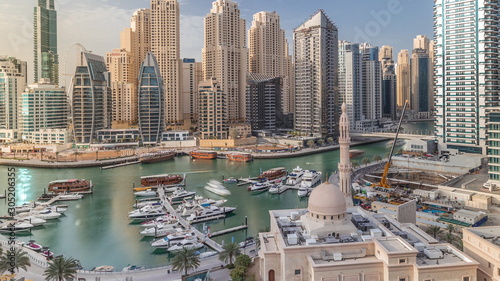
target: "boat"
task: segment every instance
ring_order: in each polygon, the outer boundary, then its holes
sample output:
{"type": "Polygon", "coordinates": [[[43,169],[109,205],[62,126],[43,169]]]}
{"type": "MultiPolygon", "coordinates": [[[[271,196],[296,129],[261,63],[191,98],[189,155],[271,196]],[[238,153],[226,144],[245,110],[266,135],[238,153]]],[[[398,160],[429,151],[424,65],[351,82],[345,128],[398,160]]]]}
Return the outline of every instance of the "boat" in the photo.
{"type": "Polygon", "coordinates": [[[168,160],[173,159],[176,154],[175,151],[168,150],[170,151],[162,151],[156,152],[146,153],[139,155],[139,160],[142,164],[155,163],[168,160]]]}
{"type": "Polygon", "coordinates": [[[286,177],[284,184],[291,186],[294,186],[299,184],[302,180],[302,176],[304,175],[305,171],[301,168],[298,165],[297,167],[293,169],[291,173],[286,177]]]}
{"type": "Polygon", "coordinates": [[[40,253],[40,254],[48,259],[52,259],[54,257],[54,253],[50,251],[51,250],[47,247],[43,247],[41,252],[40,253]]]}
{"type": "Polygon", "coordinates": [[[354,150],[349,150],[349,158],[353,158],[361,155],[364,153],[364,150],[356,149],[352,149],[354,150]]]}
{"type": "Polygon", "coordinates": [[[99,266],[92,269],[91,271],[98,272],[112,272],[116,269],[112,266],[104,265],[100,266],[99,266]]]}
{"type": "Polygon", "coordinates": [[[297,194],[299,198],[300,197],[305,197],[310,195],[310,191],[311,191],[309,188],[305,187],[300,187],[297,194]]]}
{"type": "Polygon", "coordinates": [[[181,190],[175,191],[169,198],[170,202],[173,203],[181,203],[182,200],[186,198],[194,196],[196,192],[190,192],[183,189],[181,190]]]}
{"type": "Polygon", "coordinates": [[[255,239],[252,237],[247,237],[245,240],[237,244],[241,248],[245,248],[252,245],[255,245],[256,243],[255,239]]]}
{"type": "Polygon", "coordinates": [[[256,192],[262,192],[267,190],[271,188],[273,185],[272,183],[268,181],[263,181],[265,182],[260,182],[252,184],[252,185],[247,188],[249,191],[256,192]]]}
{"type": "Polygon", "coordinates": [[[233,212],[236,208],[237,207],[232,207],[226,206],[224,207],[210,206],[208,207],[204,207],[187,217],[186,220],[191,223],[195,223],[205,221],[222,217],[225,217],[226,214],[233,212]]]}
{"type": "Polygon", "coordinates": [[[159,199],[155,200],[149,201],[138,202],[133,205],[133,208],[140,208],[144,207],[148,205],[153,206],[160,206],[164,203],[160,200],[159,199]]]}
{"type": "Polygon", "coordinates": [[[206,207],[211,205],[216,206],[221,206],[227,202],[228,201],[224,199],[218,200],[212,199],[199,196],[195,196],[195,198],[191,200],[184,200],[181,204],[177,209],[180,213],[181,212],[183,207],[186,208],[192,208],[198,206],[198,205],[206,207]]]}
{"type": "Polygon", "coordinates": [[[218,181],[213,179],[211,179],[204,188],[209,191],[221,196],[226,196],[231,195],[231,192],[226,188],[218,181]]]}
{"type": "Polygon", "coordinates": [[[160,174],[158,175],[142,176],[140,180],[141,180],[141,186],[157,187],[162,186],[174,185],[182,183],[184,181],[184,177],[181,175],[160,174]]]}
{"type": "Polygon", "coordinates": [[[248,162],[253,160],[253,155],[249,153],[229,153],[227,154],[226,155],[227,159],[228,159],[231,161],[248,162]]]}
{"type": "Polygon", "coordinates": [[[91,188],[93,187],[92,181],[91,180],[81,179],[68,179],[64,180],[57,180],[49,182],[48,189],[49,192],[62,193],[72,193],[76,192],[80,193],[85,192],[91,192],[91,188]]]}
{"type": "Polygon", "coordinates": [[[272,180],[283,177],[287,175],[287,170],[283,167],[280,167],[271,169],[265,171],[258,176],[259,179],[263,179],[272,180]]]}
{"type": "Polygon", "coordinates": [[[23,213],[23,212],[27,212],[31,211],[35,206],[36,208],[36,204],[34,202],[32,203],[23,203],[22,205],[16,206],[14,207],[15,211],[16,214],[23,213]]]}
{"type": "Polygon", "coordinates": [[[146,207],[129,212],[129,218],[135,220],[145,220],[154,218],[165,215],[168,213],[162,207],[144,206],[146,207]]]}
{"type": "Polygon", "coordinates": [[[60,213],[52,211],[49,209],[43,209],[45,210],[29,212],[33,215],[33,216],[40,219],[47,220],[58,219],[61,215],[60,213]]]}
{"type": "Polygon", "coordinates": [[[48,210],[62,214],[64,214],[68,208],[66,207],[55,205],[40,205],[40,206],[35,208],[34,210],[40,209],[47,210],[48,210]]]}
{"type": "Polygon", "coordinates": [[[141,226],[146,228],[153,227],[159,224],[171,224],[177,222],[177,220],[169,215],[163,215],[155,218],[140,223],[141,226]]]}
{"type": "Polygon", "coordinates": [[[223,179],[223,182],[227,184],[236,183],[239,181],[233,177],[229,177],[231,178],[223,179]]]}
{"type": "Polygon", "coordinates": [[[178,251],[184,249],[182,248],[193,249],[199,249],[203,247],[204,245],[203,243],[199,242],[198,241],[196,237],[196,239],[188,238],[189,239],[184,239],[176,244],[172,246],[167,248],[167,251],[172,252],[178,251]]]}
{"type": "Polygon", "coordinates": [[[161,239],[155,241],[150,245],[157,248],[167,248],[171,247],[173,243],[178,243],[178,240],[185,239],[191,239],[196,241],[197,239],[195,233],[190,230],[185,231],[181,229],[179,229],[179,231],[172,233],[161,239]]]}
{"type": "Polygon", "coordinates": [[[140,266],[134,265],[129,265],[123,269],[122,272],[128,272],[135,271],[144,270],[145,268],[140,266]]]}
{"type": "Polygon", "coordinates": [[[141,235],[151,237],[162,237],[177,231],[179,224],[176,222],[172,224],[159,224],[153,227],[147,228],[140,232],[141,235]]]}
{"type": "Polygon", "coordinates": [[[201,253],[197,256],[201,259],[207,258],[218,254],[218,252],[212,251],[209,251],[201,253]]]}
{"type": "Polygon", "coordinates": [[[26,244],[24,244],[24,248],[25,247],[34,251],[41,251],[43,247],[40,245],[36,243],[35,244],[35,240],[31,240],[26,244]]]}
{"type": "Polygon", "coordinates": [[[196,159],[216,159],[217,157],[217,152],[215,151],[197,150],[196,150],[190,153],[191,158],[196,159]]]}
{"type": "Polygon", "coordinates": [[[315,187],[321,183],[321,180],[322,172],[313,170],[306,170],[302,178],[302,180],[300,184],[300,187],[308,188],[312,188],[315,187]]]}
{"type": "Polygon", "coordinates": [[[0,233],[10,233],[15,232],[13,233],[23,232],[27,232],[31,230],[34,226],[31,224],[24,222],[9,222],[0,227],[0,233]]]}
{"type": "Polygon", "coordinates": [[[22,222],[26,222],[32,224],[34,227],[41,226],[46,223],[46,220],[39,218],[36,217],[31,215],[32,216],[26,216],[18,218],[18,221],[22,222]]]}
{"type": "Polygon", "coordinates": [[[148,190],[142,191],[134,192],[134,195],[138,197],[148,197],[157,196],[157,192],[153,190],[149,189],[148,190]]]}
{"type": "Polygon", "coordinates": [[[287,190],[288,190],[289,187],[282,184],[273,184],[269,189],[269,193],[272,194],[280,194],[287,190]]]}

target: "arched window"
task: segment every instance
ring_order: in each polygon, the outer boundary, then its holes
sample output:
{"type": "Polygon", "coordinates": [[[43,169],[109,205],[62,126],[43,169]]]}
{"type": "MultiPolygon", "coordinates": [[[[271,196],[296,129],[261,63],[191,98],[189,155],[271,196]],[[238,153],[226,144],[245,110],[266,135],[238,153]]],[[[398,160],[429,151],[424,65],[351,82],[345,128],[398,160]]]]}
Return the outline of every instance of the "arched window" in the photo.
{"type": "Polygon", "coordinates": [[[270,270],[268,273],[268,281],[275,281],[275,272],[274,270],[270,270]]]}

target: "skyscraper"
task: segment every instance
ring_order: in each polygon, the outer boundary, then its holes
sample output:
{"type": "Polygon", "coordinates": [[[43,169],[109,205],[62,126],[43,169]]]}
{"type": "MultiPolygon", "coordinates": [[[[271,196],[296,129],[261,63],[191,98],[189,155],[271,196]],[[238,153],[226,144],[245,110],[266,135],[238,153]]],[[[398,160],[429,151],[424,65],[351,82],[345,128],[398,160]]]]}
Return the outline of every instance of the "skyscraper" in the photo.
{"type": "Polygon", "coordinates": [[[197,122],[198,118],[198,84],[202,79],[202,66],[201,62],[197,62],[193,59],[185,58],[182,65],[182,92],[181,96],[183,100],[183,118],[185,123],[188,119],[192,122],[197,122]]]}
{"type": "Polygon", "coordinates": [[[16,58],[12,57],[0,57],[0,142],[6,142],[19,139],[20,137],[20,112],[21,96],[27,83],[27,63],[16,58]]]}
{"type": "Polygon", "coordinates": [[[346,111],[351,128],[352,130],[356,121],[360,120],[361,116],[361,83],[362,79],[361,74],[361,62],[360,57],[359,44],[345,41],[339,41],[339,98],[341,102],[346,104],[346,111]]]}
{"type": "Polygon", "coordinates": [[[75,142],[80,143],[92,143],[97,141],[97,130],[110,128],[111,123],[111,114],[112,110],[111,93],[109,85],[109,73],[107,72],[106,63],[103,57],[87,52],[81,52],[80,58],[73,78],[72,109],[73,130],[75,142]]]}
{"type": "Polygon", "coordinates": [[[280,16],[275,12],[260,12],[253,15],[252,25],[249,31],[249,72],[263,74],[268,76],[281,77],[282,87],[281,103],[283,107],[283,111],[287,113],[291,112],[292,96],[291,92],[293,88],[291,85],[288,46],[285,36],[285,32],[280,26],[280,16]]]}
{"type": "Polygon", "coordinates": [[[247,85],[246,104],[247,108],[246,113],[247,119],[247,123],[250,123],[252,130],[274,130],[282,128],[283,118],[281,91],[281,86],[282,84],[280,76],[271,76],[258,73],[247,73],[248,77],[247,85]]]}
{"type": "Polygon", "coordinates": [[[59,60],[57,50],[57,13],[54,4],[54,0],[37,0],[37,5],[34,9],[34,78],[36,83],[40,79],[48,79],[52,83],[56,85],[59,83],[59,60]]]}
{"type": "Polygon", "coordinates": [[[227,110],[228,102],[225,94],[222,90],[215,77],[211,79],[202,81],[199,84],[199,121],[198,123],[201,139],[227,139],[229,130],[227,110]]]}
{"type": "Polygon", "coordinates": [[[403,107],[405,101],[410,101],[411,82],[410,69],[410,63],[408,50],[404,49],[398,53],[398,59],[396,69],[396,98],[398,107],[403,107]]]}
{"type": "Polygon", "coordinates": [[[296,88],[295,97],[295,130],[310,135],[318,137],[333,136],[337,134],[338,130],[339,107],[337,106],[338,102],[338,32],[337,28],[334,24],[326,15],[322,9],[311,17],[311,18],[294,30],[295,82],[296,88]]]}
{"type": "Polygon", "coordinates": [[[138,100],[138,118],[141,137],[143,142],[156,143],[160,141],[161,133],[165,128],[164,108],[164,85],[158,64],[153,53],[148,53],[141,67],[139,75],[138,100]]]}
{"type": "MultiPolygon", "coordinates": [[[[246,107],[245,106],[246,79],[248,50],[246,44],[245,20],[240,18],[240,11],[237,3],[230,0],[217,0],[212,3],[212,8],[205,18],[204,25],[205,29],[204,46],[202,52],[202,59],[203,79],[211,83],[212,78],[215,78],[227,104],[227,108],[228,122],[238,122],[244,120],[246,107]]],[[[222,127],[228,128],[227,124],[222,127]]]]}
{"type": "Polygon", "coordinates": [[[151,0],[151,16],[150,20],[151,24],[150,28],[151,34],[150,38],[151,42],[151,51],[155,56],[158,63],[164,84],[165,98],[164,104],[165,108],[164,112],[167,125],[174,125],[182,120],[181,111],[182,107],[180,74],[181,76],[180,43],[180,34],[179,3],[175,0],[151,0]]]}
{"type": "Polygon", "coordinates": [[[133,70],[136,64],[131,53],[125,49],[116,49],[111,52],[107,53],[106,58],[107,67],[110,74],[110,83],[112,95],[112,128],[127,128],[132,125],[137,123],[137,76],[132,76],[137,72],[133,70]]]}
{"type": "Polygon", "coordinates": [[[431,65],[432,66],[427,49],[418,48],[413,50],[410,64],[411,82],[411,90],[410,109],[415,113],[417,118],[429,118],[431,115],[431,111],[433,107],[433,89],[432,85],[433,83],[432,78],[433,78],[431,65]]]}
{"type": "Polygon", "coordinates": [[[361,60],[362,90],[361,119],[376,120],[380,119],[382,116],[382,87],[381,83],[382,79],[380,63],[378,56],[379,54],[379,48],[366,43],[360,44],[361,60]]]}
{"type": "Polygon", "coordinates": [[[393,57],[393,48],[389,46],[385,45],[380,48],[379,54],[379,59],[381,63],[382,71],[382,116],[385,118],[396,119],[396,78],[395,67],[393,57]]]}
{"type": "Polygon", "coordinates": [[[482,154],[486,154],[487,136],[487,117],[486,112],[492,107],[498,106],[500,101],[498,86],[499,81],[498,70],[500,66],[498,59],[499,35],[491,28],[500,25],[496,1],[479,0],[475,1],[452,2],[441,0],[436,0],[434,6],[435,59],[436,63],[435,93],[435,128],[436,136],[450,149],[457,149],[461,151],[482,154]]]}

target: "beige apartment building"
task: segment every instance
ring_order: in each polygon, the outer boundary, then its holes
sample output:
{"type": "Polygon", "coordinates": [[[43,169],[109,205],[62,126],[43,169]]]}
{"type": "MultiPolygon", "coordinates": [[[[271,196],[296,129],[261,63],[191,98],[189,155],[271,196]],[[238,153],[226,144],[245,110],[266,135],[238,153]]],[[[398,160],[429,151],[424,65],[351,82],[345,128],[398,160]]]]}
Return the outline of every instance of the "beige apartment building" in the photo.
{"type": "Polygon", "coordinates": [[[181,111],[182,107],[181,90],[181,81],[180,38],[180,19],[179,4],[177,0],[151,0],[150,34],[151,50],[154,54],[157,60],[164,83],[165,97],[165,113],[166,125],[174,125],[182,121],[181,111]]]}
{"type": "Polygon", "coordinates": [[[402,107],[406,101],[410,101],[411,82],[409,52],[405,48],[398,53],[398,59],[396,69],[396,80],[397,78],[396,84],[397,92],[396,90],[397,102],[397,106],[402,107]]]}
{"type": "Polygon", "coordinates": [[[198,109],[199,119],[198,126],[201,139],[227,139],[229,129],[228,124],[227,107],[228,103],[225,94],[222,90],[216,78],[211,78],[213,79],[203,81],[199,83],[199,104],[198,109]]]}
{"type": "MultiPolygon", "coordinates": [[[[245,103],[246,83],[247,61],[248,51],[246,41],[245,20],[240,17],[240,10],[237,3],[230,0],[217,0],[212,3],[212,8],[205,18],[204,25],[205,31],[204,46],[202,52],[202,59],[203,79],[210,82],[213,77],[219,83],[221,91],[227,104],[227,121],[232,123],[245,120],[245,103]]],[[[202,115],[200,112],[200,122],[213,122],[208,120],[202,120],[202,115]]],[[[227,123],[222,126],[227,129],[227,123]]]]}
{"type": "Polygon", "coordinates": [[[485,281],[500,280],[500,226],[485,226],[487,227],[463,228],[463,244],[464,252],[479,262],[478,276],[477,281],[485,281]]]}
{"type": "Polygon", "coordinates": [[[197,122],[198,118],[198,85],[200,81],[202,81],[202,62],[197,62],[192,58],[184,58],[182,65],[182,95],[181,93],[183,107],[182,109],[183,115],[183,119],[186,125],[187,120],[191,123],[197,122]]]}
{"type": "Polygon", "coordinates": [[[249,72],[262,74],[274,77],[281,77],[282,84],[281,89],[282,101],[281,101],[283,113],[293,112],[293,92],[294,88],[291,83],[290,74],[291,67],[290,65],[291,59],[288,48],[288,43],[285,36],[285,32],[280,25],[280,17],[277,12],[266,12],[262,11],[253,15],[252,25],[248,33],[249,37],[249,72]]]}

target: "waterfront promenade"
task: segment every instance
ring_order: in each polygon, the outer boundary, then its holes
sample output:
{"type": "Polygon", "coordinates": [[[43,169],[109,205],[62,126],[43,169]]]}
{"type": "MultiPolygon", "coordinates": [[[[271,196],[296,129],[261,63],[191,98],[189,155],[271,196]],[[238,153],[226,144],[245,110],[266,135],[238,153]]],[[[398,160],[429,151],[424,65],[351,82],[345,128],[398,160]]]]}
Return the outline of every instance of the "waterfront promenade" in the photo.
{"type": "MultiPolygon", "coordinates": [[[[61,168],[74,168],[97,167],[116,165],[129,162],[137,162],[139,156],[135,155],[131,155],[129,156],[111,159],[68,161],[43,161],[39,159],[18,159],[0,158],[0,165],[10,166],[41,168],[50,168],[54,169],[61,168]]],[[[340,145],[329,145],[325,146],[308,148],[303,148],[299,150],[278,152],[252,153],[255,159],[273,159],[297,157],[321,153],[338,149],[340,145]]],[[[384,141],[390,139],[389,137],[364,137],[352,141],[351,147],[384,141]]],[[[186,154],[196,148],[186,148],[182,149],[178,149],[177,152],[182,152],[186,154]]]]}

